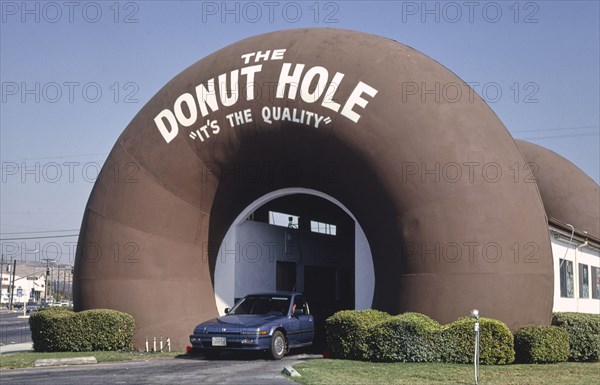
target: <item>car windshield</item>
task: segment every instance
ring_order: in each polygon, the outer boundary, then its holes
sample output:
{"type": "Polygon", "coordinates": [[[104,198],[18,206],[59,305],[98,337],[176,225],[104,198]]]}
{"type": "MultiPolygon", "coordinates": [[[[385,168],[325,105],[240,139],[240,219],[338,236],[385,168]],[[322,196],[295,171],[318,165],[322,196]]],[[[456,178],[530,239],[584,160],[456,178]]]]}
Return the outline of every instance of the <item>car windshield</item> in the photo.
{"type": "Polygon", "coordinates": [[[243,298],[234,306],[228,314],[243,315],[243,314],[262,315],[268,314],[273,315],[286,315],[288,312],[290,301],[290,296],[282,296],[252,295],[243,298]]]}

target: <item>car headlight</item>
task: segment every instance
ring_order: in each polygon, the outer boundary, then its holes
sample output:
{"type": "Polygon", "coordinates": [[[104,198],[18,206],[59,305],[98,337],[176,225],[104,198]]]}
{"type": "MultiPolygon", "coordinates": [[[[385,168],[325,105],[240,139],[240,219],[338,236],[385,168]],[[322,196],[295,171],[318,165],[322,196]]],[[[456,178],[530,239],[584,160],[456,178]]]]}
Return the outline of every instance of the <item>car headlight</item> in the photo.
{"type": "Polygon", "coordinates": [[[246,335],[255,335],[259,334],[259,329],[257,328],[255,329],[244,329],[241,334],[246,335]]]}

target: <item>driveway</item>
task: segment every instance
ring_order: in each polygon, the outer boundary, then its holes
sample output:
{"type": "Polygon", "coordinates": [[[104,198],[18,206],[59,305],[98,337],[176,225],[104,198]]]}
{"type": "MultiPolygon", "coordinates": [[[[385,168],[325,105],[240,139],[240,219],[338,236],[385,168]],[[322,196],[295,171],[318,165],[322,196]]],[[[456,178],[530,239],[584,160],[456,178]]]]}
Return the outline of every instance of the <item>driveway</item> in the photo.
{"type": "Polygon", "coordinates": [[[0,377],[4,383],[15,385],[22,384],[58,384],[65,385],[126,384],[202,384],[289,385],[294,383],[281,373],[285,366],[292,366],[302,361],[310,359],[319,359],[319,355],[300,354],[287,356],[278,362],[253,356],[227,356],[222,359],[209,361],[199,356],[183,356],[176,358],[155,359],[146,361],[134,361],[78,366],[5,370],[0,373],[0,377]]]}

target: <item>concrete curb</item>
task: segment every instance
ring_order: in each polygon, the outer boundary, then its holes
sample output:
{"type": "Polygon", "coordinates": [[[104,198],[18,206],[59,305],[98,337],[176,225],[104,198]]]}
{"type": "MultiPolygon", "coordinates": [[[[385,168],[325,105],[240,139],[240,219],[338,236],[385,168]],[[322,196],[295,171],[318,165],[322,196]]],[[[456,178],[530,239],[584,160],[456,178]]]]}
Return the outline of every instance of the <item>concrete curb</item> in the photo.
{"type": "Polygon", "coordinates": [[[35,361],[34,366],[37,367],[51,366],[70,365],[96,364],[97,362],[96,357],[90,356],[92,357],[76,357],[70,358],[48,359],[39,359],[35,361]]]}
{"type": "Polygon", "coordinates": [[[31,342],[25,342],[27,343],[9,344],[0,346],[0,354],[7,354],[21,352],[29,351],[33,351],[33,343],[31,342]]]}
{"type": "Polygon", "coordinates": [[[282,372],[286,375],[292,377],[301,377],[300,373],[295,370],[292,366],[285,366],[282,372]]]}

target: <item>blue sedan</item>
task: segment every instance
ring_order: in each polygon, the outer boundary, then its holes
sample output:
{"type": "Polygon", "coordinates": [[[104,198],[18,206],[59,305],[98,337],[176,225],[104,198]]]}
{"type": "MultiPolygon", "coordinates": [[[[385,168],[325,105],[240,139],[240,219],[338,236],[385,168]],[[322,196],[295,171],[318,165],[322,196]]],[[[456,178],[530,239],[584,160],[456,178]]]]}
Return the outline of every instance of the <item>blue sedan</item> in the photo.
{"type": "Polygon", "coordinates": [[[277,360],[282,358],[292,348],[312,345],[314,336],[314,320],[310,312],[308,304],[301,293],[293,292],[276,292],[249,295],[238,301],[232,309],[225,309],[227,315],[206,321],[196,326],[190,339],[193,349],[205,352],[208,356],[225,350],[261,350],[268,351],[273,358],[277,360]]]}

